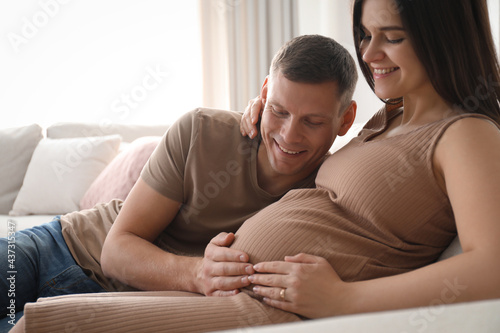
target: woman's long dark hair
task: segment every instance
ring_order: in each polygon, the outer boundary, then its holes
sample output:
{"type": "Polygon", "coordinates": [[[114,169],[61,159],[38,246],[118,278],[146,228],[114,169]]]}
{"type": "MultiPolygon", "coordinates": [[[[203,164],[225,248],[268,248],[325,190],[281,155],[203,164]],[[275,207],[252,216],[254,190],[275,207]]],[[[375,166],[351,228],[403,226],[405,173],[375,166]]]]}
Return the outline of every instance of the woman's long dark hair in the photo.
{"type": "MultiPolygon", "coordinates": [[[[403,25],[418,57],[426,69],[431,82],[438,94],[455,107],[459,107],[466,112],[485,114],[500,124],[500,69],[492,36],[486,0],[394,0],[394,5],[387,11],[399,14],[403,25]]],[[[361,23],[362,8],[363,0],[354,0],[353,13],[353,35],[357,56],[362,72],[370,86],[374,91],[374,80],[370,68],[362,59],[360,48],[362,34],[361,23]]],[[[400,102],[401,98],[384,101],[393,104],[400,102]]]]}

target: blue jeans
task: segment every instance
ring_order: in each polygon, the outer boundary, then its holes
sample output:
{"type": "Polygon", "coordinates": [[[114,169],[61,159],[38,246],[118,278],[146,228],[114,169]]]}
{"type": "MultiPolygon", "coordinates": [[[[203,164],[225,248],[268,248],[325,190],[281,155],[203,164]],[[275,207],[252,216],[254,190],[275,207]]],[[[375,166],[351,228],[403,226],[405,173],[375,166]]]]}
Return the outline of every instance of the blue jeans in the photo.
{"type": "Polygon", "coordinates": [[[26,302],[35,302],[38,298],[71,294],[103,292],[105,291],[100,285],[88,277],[73,258],[62,235],[61,226],[57,216],[53,221],[33,228],[19,231],[7,238],[0,238],[0,332],[8,331],[21,316],[26,302]]]}

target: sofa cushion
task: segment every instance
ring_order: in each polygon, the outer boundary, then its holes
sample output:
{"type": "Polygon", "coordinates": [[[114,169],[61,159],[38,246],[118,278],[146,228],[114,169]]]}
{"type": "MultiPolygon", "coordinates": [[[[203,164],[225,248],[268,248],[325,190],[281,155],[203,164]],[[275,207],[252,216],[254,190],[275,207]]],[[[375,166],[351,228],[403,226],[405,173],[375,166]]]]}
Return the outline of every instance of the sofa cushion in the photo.
{"type": "Polygon", "coordinates": [[[42,138],[42,128],[36,124],[27,126],[14,128],[0,129],[0,155],[2,158],[2,163],[0,163],[0,214],[6,214],[10,211],[22,185],[30,161],[33,153],[37,145],[42,138]]]}
{"type": "Polygon", "coordinates": [[[128,194],[139,177],[141,171],[153,151],[161,140],[160,136],[138,138],[134,141],[112,161],[96,179],[84,195],[80,203],[80,209],[86,209],[94,207],[98,203],[108,202],[112,199],[118,199],[125,200],[128,194]]]}
{"type": "Polygon", "coordinates": [[[458,236],[457,235],[454,239],[441,255],[438,260],[439,261],[447,259],[454,256],[462,253],[463,252],[460,241],[458,236]]]}
{"type": "Polygon", "coordinates": [[[170,126],[168,125],[146,125],[124,124],[115,124],[80,123],[62,122],[49,126],[47,129],[47,137],[56,139],[63,138],[85,137],[96,136],[105,136],[115,134],[121,135],[123,142],[131,142],[138,138],[146,136],[162,136],[170,126]]]}
{"type": "Polygon", "coordinates": [[[44,138],[40,141],[34,152],[26,173],[22,187],[9,214],[14,215],[43,214],[62,214],[78,210],[80,200],[92,183],[117,154],[121,141],[121,137],[117,135],[112,136],[57,139],[44,138]]]}

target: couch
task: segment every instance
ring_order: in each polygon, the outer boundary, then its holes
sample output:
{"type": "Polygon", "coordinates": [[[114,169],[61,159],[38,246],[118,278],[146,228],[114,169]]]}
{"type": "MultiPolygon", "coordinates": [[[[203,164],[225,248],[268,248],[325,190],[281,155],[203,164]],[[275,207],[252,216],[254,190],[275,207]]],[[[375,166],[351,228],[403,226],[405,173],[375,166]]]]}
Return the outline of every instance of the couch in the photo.
{"type": "Polygon", "coordinates": [[[58,123],[44,129],[36,124],[16,128],[0,129],[0,155],[2,159],[0,166],[0,178],[2,185],[0,189],[0,237],[6,237],[10,231],[25,229],[52,220],[54,216],[91,207],[99,202],[106,202],[114,198],[124,199],[135,182],[144,164],[164,133],[168,129],[168,125],[133,125],[77,123],[58,123]]]}
{"type": "MultiPolygon", "coordinates": [[[[169,125],[136,125],[81,123],[58,123],[45,128],[35,124],[18,128],[0,129],[0,178],[2,185],[0,189],[0,237],[6,237],[12,232],[51,221],[54,216],[90,207],[100,202],[106,202],[113,198],[125,199],[137,178],[143,166],[167,129],[169,125]]],[[[235,330],[229,332],[353,332],[500,332],[500,299],[458,304],[447,304],[456,290],[451,286],[443,291],[444,296],[424,308],[402,310],[344,316],[286,324],[235,330]]],[[[354,124],[346,136],[337,138],[330,151],[335,152],[359,132],[363,124],[354,124]]],[[[460,243],[457,237],[439,260],[443,260],[461,252],[460,243]]]]}

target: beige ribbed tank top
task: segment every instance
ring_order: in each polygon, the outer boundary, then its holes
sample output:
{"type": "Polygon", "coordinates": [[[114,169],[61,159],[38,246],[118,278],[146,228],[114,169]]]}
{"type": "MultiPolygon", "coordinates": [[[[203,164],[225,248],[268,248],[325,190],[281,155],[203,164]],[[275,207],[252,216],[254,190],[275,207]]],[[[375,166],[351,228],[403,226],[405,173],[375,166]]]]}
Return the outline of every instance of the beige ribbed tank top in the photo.
{"type": "Polygon", "coordinates": [[[383,108],[374,116],[356,138],[343,148],[328,158],[321,167],[316,178],[317,189],[301,189],[291,191],[279,201],[264,209],[244,223],[237,233],[233,247],[247,252],[252,263],[264,261],[283,260],[286,255],[306,253],[325,257],[344,281],[363,280],[402,273],[434,262],[456,235],[456,228],[449,200],[437,184],[433,173],[432,160],[436,145],[444,132],[452,123],[464,117],[483,117],[478,115],[466,114],[429,123],[408,133],[388,138],[370,140],[385,129],[389,120],[401,113],[401,109],[387,111],[383,108]]]}

